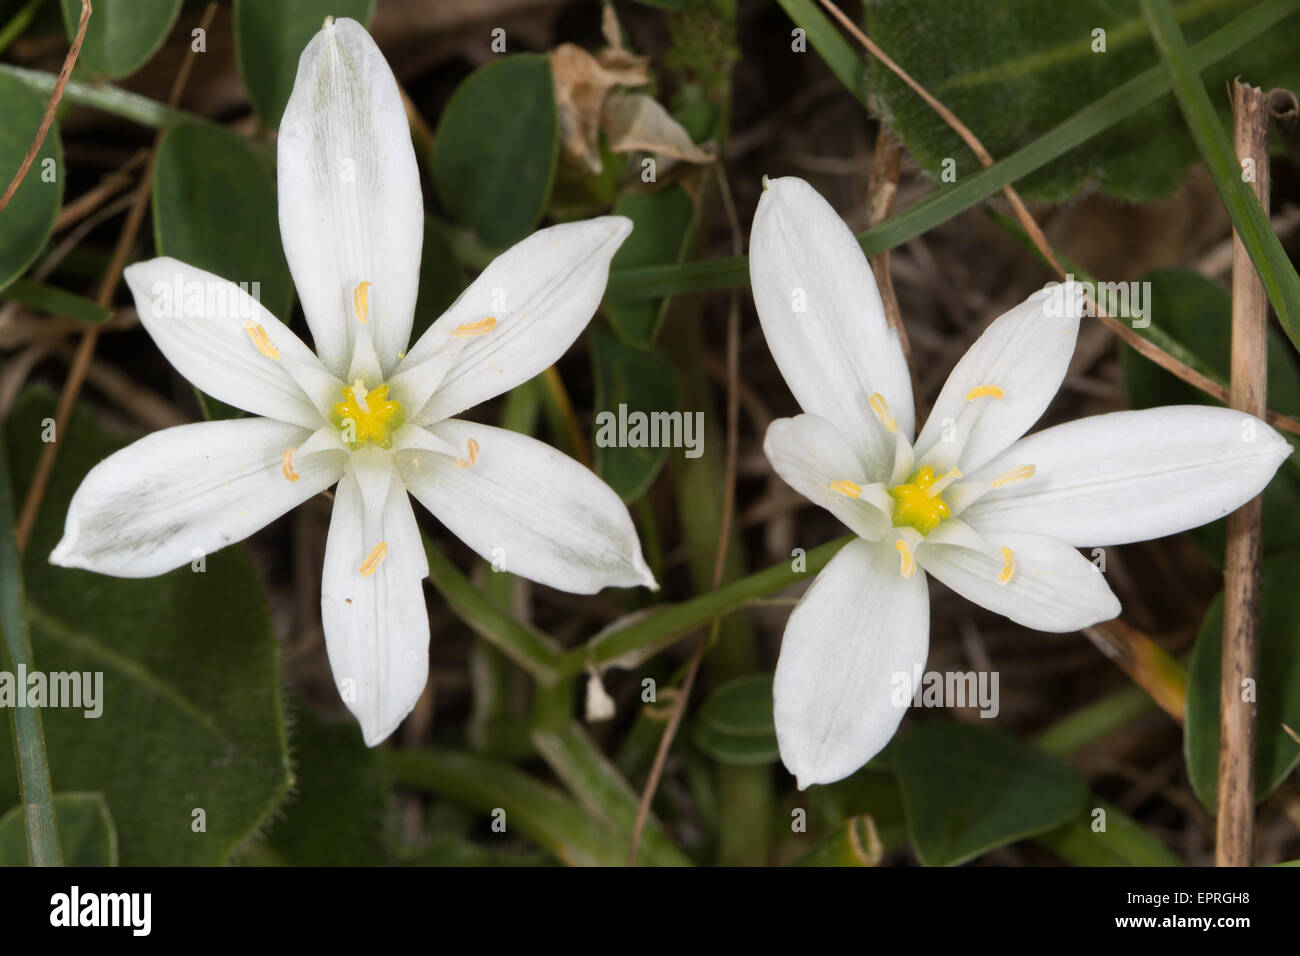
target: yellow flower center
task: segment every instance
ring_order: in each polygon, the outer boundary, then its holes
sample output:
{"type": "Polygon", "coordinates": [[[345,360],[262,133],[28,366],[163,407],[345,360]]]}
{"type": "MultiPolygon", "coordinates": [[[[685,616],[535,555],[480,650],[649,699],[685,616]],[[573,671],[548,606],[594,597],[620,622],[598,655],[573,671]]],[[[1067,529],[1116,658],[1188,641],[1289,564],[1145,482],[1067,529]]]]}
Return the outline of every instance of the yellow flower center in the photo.
{"type": "Polygon", "coordinates": [[[954,469],[936,479],[931,466],[923,466],[904,483],[888,490],[895,503],[892,519],[894,527],[910,526],[921,534],[926,535],[951,515],[950,509],[939,493],[961,474],[954,469]]]}
{"type": "Polygon", "coordinates": [[[383,384],[368,390],[361,380],[340,389],[344,400],[333,406],[330,418],[333,425],[341,430],[343,440],[354,452],[368,443],[387,449],[392,447],[392,433],[404,424],[406,416],[401,403],[388,398],[389,385],[383,384]]]}

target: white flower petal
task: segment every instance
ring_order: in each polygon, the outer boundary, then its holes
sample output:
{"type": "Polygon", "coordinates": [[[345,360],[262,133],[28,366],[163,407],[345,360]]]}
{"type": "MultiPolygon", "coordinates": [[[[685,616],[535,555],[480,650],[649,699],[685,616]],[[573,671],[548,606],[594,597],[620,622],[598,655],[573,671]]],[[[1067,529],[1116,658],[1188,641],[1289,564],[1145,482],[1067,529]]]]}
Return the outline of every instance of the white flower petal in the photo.
{"type": "Polygon", "coordinates": [[[414,707],[427,681],[430,631],[422,584],[429,570],[408,496],[393,470],[374,461],[365,468],[373,473],[362,480],[387,476],[387,486],[369,502],[352,466],[339,482],[326,545],[321,600],[324,635],[333,675],[342,699],[360,723],[367,746],[375,746],[387,738],[414,707]]]}
{"type": "Polygon", "coordinates": [[[367,324],[385,372],[390,372],[409,339],[418,284],[424,213],[418,169],[399,89],[388,65],[365,29],[352,19],[339,19],[325,25],[302,52],[293,89],[278,132],[279,223],[285,252],[319,355],[335,375],[343,376],[349,368],[354,330],[359,323],[353,293],[366,281],[367,324]]]}
{"type": "Polygon", "coordinates": [[[870,541],[877,541],[890,529],[893,504],[883,484],[868,478],[848,442],[829,421],[812,413],[772,422],[765,436],[764,451],[772,466],[785,482],[807,499],[831,512],[860,537],[870,541]]]}
{"type": "Polygon", "coordinates": [[[1034,476],[991,491],[961,514],[964,519],[984,532],[1019,531],[1049,535],[1077,546],[1104,546],[1158,538],[1199,526],[1224,516],[1260,493],[1292,449],[1285,439],[1265,423],[1232,409],[1197,405],[1117,412],[1085,418],[1050,428],[1022,439],[973,477],[983,481],[1022,465],[1034,465],[1034,476]]]}
{"type": "Polygon", "coordinates": [[[286,478],[284,452],[308,440],[308,430],[266,419],[256,418],[184,425],[155,432],[108,457],[89,472],[71,500],[63,538],[49,558],[53,563],[121,577],[139,578],[159,575],[242,539],[337,481],[342,471],[343,457],[320,453],[292,463],[296,481],[286,478]]]}
{"type": "Polygon", "coordinates": [[[888,327],[871,268],[852,232],[829,204],[807,182],[789,176],[768,182],[755,212],[750,243],[750,273],[754,299],[766,340],[780,371],[802,409],[834,423],[865,463],[887,470],[894,461],[894,441],[874,415],[869,403],[875,392],[883,396],[900,432],[910,441],[914,433],[914,408],[909,374],[897,334],[888,327]]]}
{"type": "Polygon", "coordinates": [[[657,586],[641,555],[639,540],[626,507],[615,493],[588,469],[536,439],[503,429],[449,419],[431,428],[434,434],[462,451],[459,463],[447,456],[423,451],[403,451],[393,454],[408,490],[449,529],[495,566],[560,590],[591,594],[605,587],[657,586]]]}
{"type": "Polygon", "coordinates": [[[796,776],[799,788],[833,782],[851,774],[877,754],[891,739],[910,703],[928,654],[929,600],[924,572],[905,578],[900,574],[898,556],[891,544],[854,541],[845,546],[821,572],[790,615],[774,679],[774,717],[781,757],[786,767],[796,776]]]}
{"type": "Polygon", "coordinates": [[[1029,628],[1053,632],[1074,631],[1117,616],[1122,608],[1099,569],[1072,547],[1051,537],[1013,533],[988,534],[977,528],[994,546],[1011,552],[1000,561],[977,549],[925,541],[915,551],[916,560],[923,568],[965,598],[1029,628]]]}
{"type": "Polygon", "coordinates": [[[553,364],[569,348],[594,315],[606,288],[610,260],[632,229],[631,221],[617,215],[561,224],[535,232],[497,257],[412,347],[398,368],[398,376],[435,356],[449,352],[454,360],[430,401],[414,420],[419,424],[431,424],[458,413],[521,384],[553,364]]]}
{"type": "Polygon", "coordinates": [[[238,284],[167,256],[133,264],[123,271],[135,301],[140,320],[168,361],[189,381],[211,396],[250,413],[313,429],[325,421],[315,395],[309,396],[294,373],[298,370],[317,381],[327,374],[312,351],[238,284]]]}
{"type": "Polygon", "coordinates": [[[1076,285],[1053,284],[1037,292],[990,324],[957,364],[948,379],[916,443],[919,464],[932,466],[938,475],[955,465],[967,473],[979,468],[1023,435],[1042,415],[1062,383],[1076,343],[1080,314],[1076,285]],[[983,386],[993,386],[1005,393],[1003,397],[967,397],[983,386]]]}

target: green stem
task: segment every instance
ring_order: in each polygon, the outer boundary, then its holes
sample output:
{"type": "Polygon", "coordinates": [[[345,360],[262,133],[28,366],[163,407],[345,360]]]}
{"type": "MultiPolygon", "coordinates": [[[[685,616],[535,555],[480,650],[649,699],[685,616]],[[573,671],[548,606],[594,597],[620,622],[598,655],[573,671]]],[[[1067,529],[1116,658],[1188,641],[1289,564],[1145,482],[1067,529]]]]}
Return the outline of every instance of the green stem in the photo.
{"type": "Polygon", "coordinates": [[[678,604],[664,606],[622,628],[600,635],[585,645],[565,652],[558,663],[558,671],[563,677],[580,673],[590,666],[610,665],[615,662],[622,666],[648,658],[652,654],[712,620],[818,573],[853,536],[845,536],[814,549],[803,556],[803,570],[793,570],[792,561],[783,562],[725,585],[715,590],[678,604]]]}
{"type": "MultiPolygon", "coordinates": [[[[66,85],[62,102],[97,109],[153,129],[168,129],[183,122],[204,123],[209,122],[199,116],[169,107],[152,99],[109,85],[94,85],[71,79],[66,85]]],[[[52,94],[58,77],[54,74],[0,63],[0,72],[16,77],[47,97],[52,94]]]]}
{"type": "MultiPolygon", "coordinates": [[[[30,863],[36,866],[62,866],[62,856],[58,833],[40,709],[36,707],[16,707],[11,712],[11,723],[18,763],[22,804],[25,808],[26,837],[30,863]]],[[[6,662],[11,672],[35,670],[26,614],[22,572],[13,523],[13,497],[6,446],[0,435],[0,629],[3,633],[6,662]]],[[[20,687],[18,693],[25,693],[25,687],[20,687]]]]}

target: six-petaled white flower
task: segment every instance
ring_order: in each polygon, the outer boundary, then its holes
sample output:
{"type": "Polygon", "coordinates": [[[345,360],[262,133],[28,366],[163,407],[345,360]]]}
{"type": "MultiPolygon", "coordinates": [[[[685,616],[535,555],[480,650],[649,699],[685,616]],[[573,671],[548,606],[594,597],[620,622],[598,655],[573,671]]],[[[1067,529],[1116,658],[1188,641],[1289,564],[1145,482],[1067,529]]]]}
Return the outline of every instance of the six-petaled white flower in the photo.
{"type": "Polygon", "coordinates": [[[544,228],[497,257],[407,352],[417,292],[424,212],[417,166],[398,87],[381,53],[358,22],[330,20],[305,49],[278,137],[280,234],[317,354],[237,285],[171,258],[153,259],[125,270],[143,325],[173,366],[204,392],[259,417],[185,425],[149,435],[103,461],[88,474],[73,499],[53,563],[124,577],[156,576],[249,535],[295,506],[337,483],[324,560],[321,607],[325,640],[336,683],[371,746],[385,739],[412,708],[427,680],[429,627],[422,587],[428,568],[408,492],[493,566],[569,592],[592,593],[606,586],[655,586],[630,518],[618,496],[589,470],[530,437],[452,417],[533,377],[559,358],[585,327],[603,296],[611,257],[631,230],[627,218],[607,217],[544,228]]]}
{"type": "Polygon", "coordinates": [[[941,392],[926,424],[915,439],[913,394],[898,336],[889,329],[869,264],[851,232],[826,201],[802,179],[786,178],[769,182],[754,216],[749,265],[755,303],[772,354],[804,414],[772,423],[763,447],[774,468],[791,487],[844,522],[859,537],[841,550],[817,577],[789,618],[774,681],[775,721],[781,757],[801,787],[843,779],[886,746],[906,711],[891,694],[897,675],[906,675],[910,702],[927,654],[930,621],[926,571],[968,599],[1031,629],[1071,632],[1116,616],[1121,608],[1099,569],[1075,548],[1114,545],[1171,535],[1222,517],[1260,492],[1292,448],[1267,424],[1228,408],[1179,406],[1092,416],[1022,437],[1042,414],[1063,380],[1075,345],[1080,316],[1078,289],[1053,284],[994,321],[959,361],[941,392]]]}

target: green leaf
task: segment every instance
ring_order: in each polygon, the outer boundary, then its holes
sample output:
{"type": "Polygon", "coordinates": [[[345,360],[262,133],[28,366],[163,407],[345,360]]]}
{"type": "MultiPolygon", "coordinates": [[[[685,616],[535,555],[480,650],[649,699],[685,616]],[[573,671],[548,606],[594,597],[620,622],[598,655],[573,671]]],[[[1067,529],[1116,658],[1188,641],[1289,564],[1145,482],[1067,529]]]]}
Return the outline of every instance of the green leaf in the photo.
{"type": "MultiPolygon", "coordinates": [[[[870,257],[893,248],[965,211],[1131,116],[1169,91],[1171,82],[1161,66],[1153,66],[1074,113],[1026,145],[985,169],[960,175],[958,180],[858,236],[865,254],[870,257]]],[[[730,257],[666,266],[650,266],[612,272],[606,300],[652,298],[687,292],[701,292],[741,286],[748,283],[748,265],[745,257],[730,257]]],[[[1262,0],[1191,49],[1192,63],[1201,70],[1255,41],[1300,6],[1300,0],[1262,0]]],[[[1271,36],[1287,35],[1276,29],[1271,36]]]]}
{"type": "Polygon", "coordinates": [[[968,861],[994,848],[1059,827],[1081,811],[1088,790],[1082,777],[1066,763],[999,731],[979,725],[936,720],[914,725],[895,738],[894,759],[912,841],[920,860],[927,865],[953,865],[968,861]]]}
{"type": "MultiPolygon", "coordinates": [[[[40,252],[52,233],[62,200],[64,171],[58,122],[52,124],[44,142],[22,182],[8,204],[0,213],[0,289],[5,287],[24,271],[40,252]]],[[[0,124],[0,191],[4,190],[18,170],[40,125],[47,101],[17,77],[0,72],[0,100],[4,105],[4,122],[0,124]]]]}
{"type": "MultiPolygon", "coordinates": [[[[149,60],[166,38],[179,13],[182,0],[94,0],[83,46],[78,61],[78,66],[93,73],[115,79],[131,74],[149,60]]],[[[70,41],[75,37],[81,14],[81,0],[61,0],[66,32],[70,41]]]]}
{"type": "MultiPolygon", "coordinates": [[[[17,775],[14,790],[26,812],[24,817],[25,859],[30,858],[35,865],[54,866],[62,863],[41,708],[12,706],[19,702],[12,699],[5,702],[11,734],[3,736],[16,747],[16,766],[0,767],[0,774],[16,769],[17,775]]],[[[16,499],[11,481],[8,441],[0,434],[0,638],[0,669],[0,680],[17,684],[20,671],[36,669],[28,623],[28,605],[14,525],[16,499]]],[[[15,695],[27,689],[14,686],[15,695]]]]}
{"type": "Polygon", "coordinates": [[[264,844],[279,862],[301,866],[367,866],[388,864],[390,856],[386,838],[391,796],[390,785],[375,750],[365,746],[358,726],[354,720],[328,721],[299,706],[295,708],[290,745],[294,769],[293,791],[278,813],[264,844]]]}
{"type": "Polygon", "coordinates": [[[301,54],[314,35],[321,30],[325,17],[350,18],[368,25],[373,13],[375,0],[235,0],[233,17],[238,65],[255,112],[265,126],[273,128],[278,126],[292,90],[301,54]]]}
{"type": "MultiPolygon", "coordinates": [[[[123,865],[221,864],[262,823],[288,790],[289,776],[280,692],[279,649],[257,578],[242,546],[232,546],[207,556],[202,574],[188,566],[152,579],[119,579],[50,565],[47,557],[62,534],[68,503],[88,470],[124,443],[102,430],[86,407],[79,407],[57,440],[63,442],[25,558],[29,618],[36,660],[43,672],[88,673],[103,675],[95,706],[43,708],[52,776],[65,789],[103,792],[118,829],[123,865]]],[[[8,426],[16,488],[24,492],[42,449],[42,420],[54,417],[55,397],[46,390],[29,390],[14,409],[8,426]]],[[[7,736],[0,744],[0,805],[19,801],[7,736]]]]}
{"type": "MultiPolygon", "coordinates": [[[[673,449],[667,444],[669,427],[665,426],[656,437],[650,429],[654,413],[676,414],[680,426],[673,434],[684,441],[686,427],[694,423],[694,412],[677,410],[678,392],[672,363],[660,352],[628,345],[601,323],[590,325],[590,351],[595,383],[594,407],[596,411],[594,464],[596,473],[626,501],[635,501],[649,488],[673,449]],[[662,447],[634,447],[630,443],[620,444],[621,423],[635,412],[646,416],[646,426],[640,440],[658,439],[662,447]]],[[[629,421],[627,438],[634,439],[633,423],[629,421]]],[[[693,430],[692,434],[698,442],[704,438],[693,430]]]]}
{"type": "Polygon", "coordinates": [[[1049,849],[1066,862],[1083,866],[1181,866],[1185,863],[1161,841],[1147,832],[1137,821],[1112,804],[1093,795],[1081,815],[1064,826],[1039,835],[1034,842],[1049,849]],[[1105,811],[1103,830],[1094,829],[1103,819],[1095,814],[1096,809],[1105,811]]]}
{"type": "Polygon", "coordinates": [[[434,152],[434,176],[439,198],[455,219],[475,229],[483,242],[504,247],[526,236],[539,221],[548,203],[558,158],[559,135],[552,74],[547,57],[534,54],[502,56],[475,70],[460,86],[447,105],[437,127],[434,152]]]}
{"type": "MultiPolygon", "coordinates": [[[[1142,8],[1161,58],[1171,78],[1173,89],[1186,123],[1231,218],[1235,232],[1248,253],[1280,322],[1296,347],[1300,350],[1300,279],[1251,186],[1246,183],[1230,139],[1216,115],[1212,103],[1193,63],[1183,33],[1167,0],[1142,0],[1142,8]]],[[[1248,70],[1241,66],[1236,72],[1265,85],[1296,86],[1300,76],[1259,67],[1248,70]]],[[[1296,63],[1293,46],[1287,44],[1287,63],[1296,63]]],[[[1291,24],[1290,34],[1293,38],[1300,24],[1291,24]]]]}
{"type": "Polygon", "coordinates": [[[0,298],[20,303],[36,311],[92,324],[102,324],[112,317],[112,311],[99,305],[93,301],[58,287],[17,278],[4,290],[0,298]]]}
{"type": "MultiPolygon", "coordinates": [[[[955,9],[944,0],[882,0],[868,9],[871,38],[974,131],[994,158],[1008,156],[1060,121],[1151,66],[1156,57],[1143,17],[1135,4],[1088,0],[1060,4],[1052,0],[1005,0],[991,8],[955,9]]],[[[1017,187],[1027,198],[1061,202],[1088,186],[1133,202],[1172,194],[1197,153],[1172,99],[1164,98],[1138,111],[1080,149],[1072,151],[1022,180],[1017,187]]],[[[978,160],[938,115],[889,70],[874,61],[869,69],[873,97],[899,137],[927,171],[938,181],[945,159],[953,159],[958,179],[980,169],[978,160]]],[[[1268,85],[1299,79],[1289,44],[1269,36],[1215,69],[1211,82],[1217,88],[1238,71],[1268,85]]],[[[1205,37],[1243,7],[1238,0],[1185,0],[1178,5],[1180,19],[1191,37],[1205,37]]]]}
{"type": "MultiPolygon", "coordinates": [[[[1230,374],[1231,296],[1223,287],[1189,270],[1170,269],[1148,272],[1140,281],[1150,283],[1145,305],[1152,325],[1134,330],[1144,337],[1157,342],[1157,334],[1176,343],[1199,364],[1225,382],[1230,374]]],[[[1204,394],[1126,347],[1121,348],[1121,365],[1129,404],[1136,409],[1178,404],[1212,404],[1204,394]]],[[[1264,490],[1263,548],[1266,554],[1300,548],[1300,483],[1294,470],[1284,466],[1264,490]]],[[[1300,375],[1283,338],[1271,329],[1268,342],[1268,406],[1287,415],[1300,415],[1300,375]]],[[[1211,561],[1222,563],[1226,537],[1224,519],[1189,532],[1211,561]]]]}
{"type": "Polygon", "coordinates": [[[410,341],[413,345],[457,298],[466,286],[465,276],[452,247],[432,217],[425,216],[418,292],[410,341]]]}
{"type": "Polygon", "coordinates": [[[571,866],[625,866],[631,845],[612,826],[578,806],[561,792],[508,765],[484,758],[440,749],[416,751],[383,751],[382,756],[397,783],[441,794],[488,817],[495,815],[505,824],[505,835],[519,832],[560,861],[571,866]]]}
{"type": "Polygon", "coordinates": [[[249,141],[220,127],[187,123],[169,131],[160,144],[155,163],[152,198],[157,251],[245,286],[276,317],[288,322],[294,287],[279,238],[277,192],[271,171],[249,141]]]}
{"type": "MultiPolygon", "coordinates": [[[[1284,725],[1300,732],[1300,587],[1300,552],[1268,556],[1264,561],[1260,584],[1259,663],[1254,691],[1257,711],[1256,731],[1255,794],[1260,801],[1274,790],[1300,761],[1300,745],[1287,734],[1284,725]]],[[[1189,777],[1200,800],[1212,812],[1216,805],[1220,710],[1219,706],[1223,615],[1223,594],[1219,593],[1203,621],[1190,660],[1184,745],[1189,777]]]]}
{"type": "Polygon", "coordinates": [[[771,763],[779,757],[773,714],[772,674],[755,674],[738,677],[724,683],[712,691],[701,706],[693,728],[693,739],[702,750],[723,763],[744,765],[771,763]]]}
{"type": "MultiPolygon", "coordinates": [[[[57,793],[53,799],[62,844],[64,864],[76,867],[95,867],[116,866],[118,862],[117,836],[107,804],[100,793],[57,793]]],[[[17,806],[0,818],[0,866],[26,866],[28,862],[24,838],[22,806],[17,806]]]]}
{"type": "MultiPolygon", "coordinates": [[[[630,268],[678,263],[686,254],[694,231],[696,208],[689,195],[677,184],[658,192],[643,194],[626,193],[618,199],[613,209],[614,214],[626,216],[634,222],[633,231],[612,258],[611,269],[630,268]]],[[[646,347],[655,339],[667,305],[667,299],[653,301],[624,301],[607,303],[606,312],[612,326],[622,338],[635,345],[646,347]]]]}
{"type": "MultiPolygon", "coordinates": [[[[533,743],[551,768],[586,809],[629,838],[639,809],[639,796],[579,724],[570,720],[554,730],[537,728],[532,734],[533,743]]],[[[690,866],[692,861],[681,853],[666,835],[658,821],[652,816],[645,821],[639,855],[649,866],[690,866]]]]}

